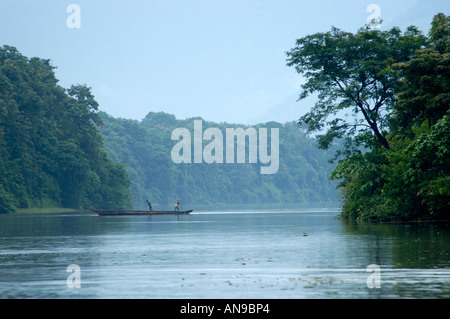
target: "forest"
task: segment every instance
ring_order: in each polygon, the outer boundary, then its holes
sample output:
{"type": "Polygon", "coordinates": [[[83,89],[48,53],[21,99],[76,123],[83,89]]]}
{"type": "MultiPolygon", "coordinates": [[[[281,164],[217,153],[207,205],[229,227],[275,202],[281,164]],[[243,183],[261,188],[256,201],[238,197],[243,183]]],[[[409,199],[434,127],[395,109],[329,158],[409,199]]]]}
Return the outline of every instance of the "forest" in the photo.
{"type": "Polygon", "coordinates": [[[342,215],[345,219],[360,221],[393,221],[444,220],[450,218],[450,17],[441,13],[434,16],[428,36],[412,25],[403,32],[398,28],[382,31],[364,27],[354,34],[335,28],[328,32],[310,35],[297,40],[296,46],[287,53],[289,66],[308,79],[302,87],[301,99],[312,93],[318,94],[317,104],[298,121],[308,127],[307,132],[316,132],[319,146],[326,150],[338,140],[346,146],[336,153],[337,165],[330,176],[339,182],[342,199],[342,215]]]}
{"type": "MultiPolygon", "coordinates": [[[[105,147],[112,159],[126,166],[132,183],[133,206],[137,208],[145,208],[148,199],[155,208],[170,208],[179,199],[183,205],[246,204],[263,205],[333,203],[337,206],[336,182],[329,180],[329,175],[334,166],[329,162],[333,155],[333,150],[326,151],[318,149],[314,138],[308,138],[301,128],[294,122],[281,124],[274,122],[262,123],[252,127],[279,128],[279,169],[276,174],[268,175],[260,174],[260,164],[248,163],[185,163],[175,164],[171,157],[171,150],[177,142],[171,140],[171,132],[177,128],[186,128],[192,132],[195,118],[180,120],[173,115],[162,112],[149,112],[143,120],[139,121],[112,117],[101,111],[100,116],[104,124],[99,130],[103,134],[105,147]]],[[[225,136],[226,128],[248,128],[237,124],[211,122],[203,120],[203,130],[211,127],[220,129],[225,136]]]]}
{"type": "Polygon", "coordinates": [[[94,207],[109,208],[107,207],[126,208],[131,207],[130,181],[124,166],[111,160],[104,149],[102,138],[97,127],[102,124],[98,111],[98,104],[91,93],[91,89],[84,85],[74,85],[67,89],[62,88],[55,77],[54,69],[49,60],[24,57],[15,47],[3,46],[0,50],[0,213],[8,213],[27,208],[61,207],[79,209],[94,207]]]}
{"type": "MultiPolygon", "coordinates": [[[[193,119],[179,120],[172,115],[161,112],[151,112],[141,121],[113,118],[100,110],[90,88],[85,85],[73,85],[67,90],[58,85],[50,60],[24,57],[15,47],[2,46],[0,52],[0,213],[8,213],[30,208],[115,209],[146,209],[146,199],[151,201],[154,208],[173,208],[173,203],[178,200],[184,205],[233,204],[267,204],[336,202],[335,182],[328,179],[333,166],[328,162],[332,152],[317,149],[314,138],[308,138],[296,123],[265,123],[255,127],[278,127],[280,131],[279,151],[280,155],[278,172],[272,175],[260,175],[260,164],[175,164],[171,158],[171,150],[176,141],[171,141],[171,133],[177,126],[192,129],[193,119]]],[[[204,128],[213,126],[224,130],[237,124],[204,122],[204,128]]]]}

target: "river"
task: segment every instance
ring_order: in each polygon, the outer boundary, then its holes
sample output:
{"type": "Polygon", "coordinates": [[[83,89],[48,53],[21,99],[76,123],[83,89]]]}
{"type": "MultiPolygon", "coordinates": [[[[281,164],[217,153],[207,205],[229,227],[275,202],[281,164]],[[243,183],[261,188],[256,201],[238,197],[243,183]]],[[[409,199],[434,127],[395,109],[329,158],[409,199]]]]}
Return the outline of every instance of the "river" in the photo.
{"type": "Polygon", "coordinates": [[[343,298],[357,299],[388,298],[450,298],[450,223],[350,224],[335,218],[339,212],[331,210],[279,210],[195,212],[186,216],[123,216],[101,217],[89,212],[68,213],[0,215],[0,298],[152,298],[165,299],[241,298],[266,299],[343,298]]]}

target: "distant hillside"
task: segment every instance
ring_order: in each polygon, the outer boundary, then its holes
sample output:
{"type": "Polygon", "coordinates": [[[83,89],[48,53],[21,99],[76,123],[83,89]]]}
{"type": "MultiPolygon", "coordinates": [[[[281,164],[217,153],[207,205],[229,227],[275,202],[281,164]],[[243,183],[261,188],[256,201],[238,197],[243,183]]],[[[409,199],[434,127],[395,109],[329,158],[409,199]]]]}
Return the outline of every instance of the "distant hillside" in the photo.
{"type": "MultiPolygon", "coordinates": [[[[233,204],[263,204],[337,202],[336,182],[329,181],[328,177],[333,167],[328,161],[334,154],[334,150],[325,151],[317,149],[314,139],[306,137],[295,123],[282,124],[274,122],[265,123],[254,127],[267,128],[270,134],[270,128],[279,128],[279,168],[276,174],[268,175],[260,174],[261,163],[252,164],[248,163],[248,154],[245,163],[240,164],[220,163],[185,163],[175,164],[171,157],[172,148],[177,144],[178,140],[171,140],[172,131],[177,128],[187,128],[193,137],[193,127],[195,118],[180,120],[169,114],[151,112],[141,121],[114,118],[104,113],[99,113],[105,125],[100,127],[106,149],[113,160],[126,165],[131,181],[132,202],[135,209],[146,208],[146,199],[150,200],[155,208],[170,208],[176,200],[181,200],[183,205],[196,206],[220,203],[233,204]]],[[[203,121],[203,131],[209,128],[219,128],[225,142],[226,128],[248,128],[247,126],[225,123],[216,123],[203,121]]],[[[266,140],[270,146],[270,137],[266,140]]],[[[205,140],[202,145],[209,144],[205,140]]]]}

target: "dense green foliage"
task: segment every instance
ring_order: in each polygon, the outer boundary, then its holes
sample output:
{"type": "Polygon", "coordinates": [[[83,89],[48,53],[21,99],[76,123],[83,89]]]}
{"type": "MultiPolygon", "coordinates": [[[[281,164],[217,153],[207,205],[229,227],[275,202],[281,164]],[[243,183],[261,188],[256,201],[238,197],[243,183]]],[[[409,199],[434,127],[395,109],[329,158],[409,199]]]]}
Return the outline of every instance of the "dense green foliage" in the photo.
{"type": "MultiPolygon", "coordinates": [[[[82,209],[92,207],[122,209],[131,207],[146,208],[145,200],[149,199],[155,208],[169,209],[177,199],[188,205],[202,205],[222,203],[237,204],[266,204],[336,202],[335,183],[327,178],[333,167],[328,162],[331,153],[316,148],[314,139],[309,138],[293,123],[280,124],[272,122],[258,125],[265,128],[278,127],[280,131],[280,160],[278,172],[272,175],[261,175],[259,164],[200,163],[192,164],[175,164],[171,157],[171,151],[176,142],[171,140],[171,133],[175,128],[184,127],[193,132],[193,119],[177,120],[173,115],[151,112],[141,121],[116,119],[98,111],[98,105],[88,87],[81,85],[73,86],[68,90],[59,87],[49,60],[23,57],[14,47],[4,46],[0,50],[0,212],[14,212],[17,208],[58,207],[82,209]]],[[[209,127],[220,128],[225,136],[226,128],[243,127],[226,123],[214,123],[203,121],[203,130],[209,127]]]]}
{"type": "Polygon", "coordinates": [[[98,131],[97,126],[102,124],[97,112],[98,105],[88,88],[82,85],[72,86],[68,91],[58,85],[50,61],[37,58],[28,58],[22,55],[13,46],[0,47],[0,213],[14,212],[17,208],[48,207],[88,208],[93,207],[123,208],[130,206],[129,180],[125,168],[120,164],[112,162],[103,148],[101,136],[98,131]]]}
{"type": "MultiPolygon", "coordinates": [[[[171,114],[150,112],[142,121],[114,118],[100,112],[104,124],[101,131],[105,138],[105,145],[110,155],[115,161],[126,164],[132,183],[133,207],[144,209],[148,198],[155,208],[173,208],[172,204],[180,198],[184,207],[190,206],[195,207],[203,205],[222,203],[229,204],[267,204],[300,203],[337,202],[336,183],[327,178],[333,167],[329,162],[333,151],[324,151],[317,148],[315,139],[306,137],[295,123],[282,124],[271,122],[253,126],[267,128],[269,132],[271,127],[279,127],[279,156],[280,164],[278,172],[272,175],[260,174],[260,163],[223,163],[185,163],[175,164],[171,157],[171,150],[177,142],[171,140],[171,132],[177,128],[187,128],[193,137],[194,118],[179,121],[171,114]]],[[[225,140],[226,128],[248,127],[234,124],[203,121],[203,131],[210,127],[221,129],[225,140]]],[[[270,144],[270,135],[267,142],[270,144]]]]}
{"type": "Polygon", "coordinates": [[[297,46],[288,52],[288,66],[294,66],[298,73],[304,74],[307,79],[306,83],[302,85],[301,99],[314,92],[318,92],[318,103],[299,121],[308,125],[309,131],[322,131],[325,127],[326,133],[319,136],[319,145],[325,149],[337,138],[346,138],[347,147],[343,154],[348,155],[362,144],[367,143],[366,135],[374,136],[376,142],[389,149],[386,137],[388,123],[388,119],[384,116],[394,105],[399,82],[392,67],[394,63],[406,62],[410,60],[416,50],[422,47],[425,43],[425,37],[414,27],[410,27],[403,35],[397,27],[387,31],[376,31],[365,28],[360,30],[355,34],[344,32],[336,28],[326,33],[319,33],[297,40],[297,46]],[[343,111],[347,114],[349,118],[342,118],[343,111]],[[326,121],[331,115],[331,120],[326,121]]]}
{"type": "Polygon", "coordinates": [[[338,155],[344,155],[332,173],[331,178],[340,180],[339,186],[343,194],[342,216],[352,220],[402,220],[447,219],[450,215],[450,111],[450,18],[441,13],[434,17],[428,37],[423,36],[415,27],[411,27],[402,35],[397,28],[387,31],[360,30],[354,35],[335,29],[328,33],[310,36],[297,41],[298,46],[288,53],[288,63],[309,78],[304,87],[306,93],[319,92],[319,103],[299,121],[308,124],[310,132],[324,129],[324,119],[330,115],[339,116],[328,122],[327,132],[320,137],[320,147],[328,148],[335,138],[345,137],[348,147],[338,155]],[[348,109],[347,117],[356,119],[353,123],[345,121],[338,112],[348,109]],[[363,117],[358,117],[359,112],[363,113],[363,117]]]}

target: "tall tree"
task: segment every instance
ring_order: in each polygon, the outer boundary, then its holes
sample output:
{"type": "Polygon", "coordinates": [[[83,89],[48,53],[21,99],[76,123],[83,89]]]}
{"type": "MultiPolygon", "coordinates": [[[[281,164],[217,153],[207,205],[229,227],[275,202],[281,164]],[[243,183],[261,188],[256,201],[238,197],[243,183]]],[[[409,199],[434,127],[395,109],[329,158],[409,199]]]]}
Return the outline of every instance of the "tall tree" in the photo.
{"type": "MultiPolygon", "coordinates": [[[[366,145],[364,152],[355,152],[341,159],[331,175],[331,179],[337,179],[343,195],[342,216],[346,218],[364,221],[371,220],[401,220],[446,219],[450,216],[448,210],[450,203],[450,68],[450,19],[443,14],[438,14],[433,19],[431,30],[425,38],[412,27],[403,35],[395,31],[395,36],[390,48],[386,47],[386,58],[370,62],[376,75],[368,96],[373,100],[373,106],[367,108],[366,113],[373,111],[378,124],[382,122],[381,139],[371,126],[376,121],[367,122],[372,131],[357,137],[367,143],[367,135],[378,143],[366,145]],[[375,112],[385,92],[389,92],[384,102],[386,106],[380,114],[375,112]],[[380,87],[384,87],[381,93],[375,94],[380,87]],[[377,81],[380,77],[386,81],[377,81]]],[[[321,109],[317,106],[302,119],[311,125],[337,109],[331,104],[328,109],[321,109]],[[314,117],[316,111],[320,115],[314,117]]],[[[343,91],[338,83],[338,91],[345,95],[349,91],[348,97],[354,97],[355,112],[363,107],[357,103],[365,90],[370,88],[371,84],[365,87],[364,81],[360,81],[355,90],[343,91]]],[[[326,93],[326,84],[319,75],[318,84],[311,78],[307,85],[320,84],[321,95],[326,93]]],[[[380,45],[380,41],[371,41],[366,44],[375,48],[363,52],[375,52],[380,45]]],[[[340,66],[344,69],[350,68],[347,62],[340,66]]],[[[331,135],[329,141],[334,137],[329,130],[325,135],[331,135]]],[[[373,33],[368,33],[382,36],[383,32],[373,33]]],[[[380,56],[370,54],[367,58],[380,56]]],[[[337,57],[343,53],[336,52],[337,57]]],[[[321,69],[318,74],[325,72],[321,69]]],[[[361,63],[365,64],[364,58],[361,63]]]]}
{"type": "MultiPolygon", "coordinates": [[[[389,150],[389,143],[386,138],[386,131],[388,123],[386,116],[395,101],[395,94],[399,84],[391,65],[396,63],[409,61],[415,55],[415,51],[425,45],[425,38],[417,28],[411,26],[403,34],[397,27],[387,31],[370,30],[366,28],[361,29],[355,34],[345,32],[333,27],[331,31],[324,33],[318,33],[301,38],[296,41],[296,47],[287,52],[287,65],[295,67],[296,71],[306,77],[306,81],[302,86],[302,92],[299,99],[303,99],[310,94],[318,93],[318,100],[314,107],[306,114],[300,118],[299,122],[307,124],[309,132],[322,131],[326,128],[326,133],[319,135],[319,146],[326,149],[335,138],[346,138],[347,142],[346,152],[350,151],[361,139],[353,139],[357,136],[374,137],[378,144],[389,150]],[[327,121],[330,116],[331,120],[327,121]]],[[[367,142],[367,137],[361,140],[367,142]]]]}

